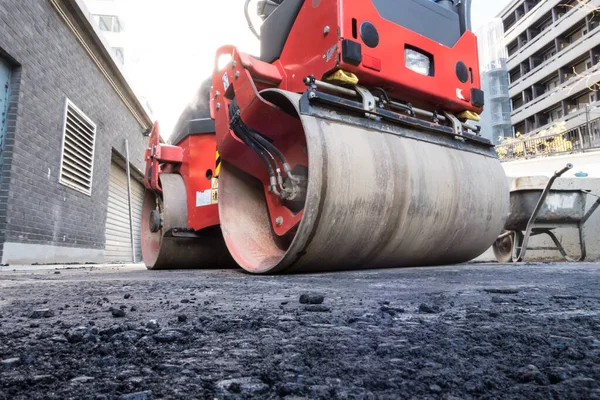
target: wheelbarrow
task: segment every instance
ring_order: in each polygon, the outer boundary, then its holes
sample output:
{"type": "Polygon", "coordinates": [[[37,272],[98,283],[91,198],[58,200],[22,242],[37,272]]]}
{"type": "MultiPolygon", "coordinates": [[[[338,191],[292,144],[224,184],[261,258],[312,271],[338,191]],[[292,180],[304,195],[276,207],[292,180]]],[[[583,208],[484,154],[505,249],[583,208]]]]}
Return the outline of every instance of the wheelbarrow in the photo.
{"type": "Polygon", "coordinates": [[[591,195],[588,190],[562,189],[552,189],[555,180],[574,167],[568,163],[565,168],[556,172],[549,180],[544,188],[524,189],[515,190],[510,192],[510,212],[506,222],[504,230],[493,245],[493,251],[497,261],[502,263],[523,261],[528,250],[558,250],[565,259],[570,262],[577,262],[584,261],[586,257],[586,247],[584,229],[584,225],[600,205],[599,197],[589,210],[585,212],[587,195],[591,195]],[[573,258],[568,255],[564,247],[553,231],[553,230],[564,227],[578,228],[580,251],[580,258],[573,258]],[[528,247],[530,237],[543,234],[548,235],[554,243],[554,247],[528,247]]]}

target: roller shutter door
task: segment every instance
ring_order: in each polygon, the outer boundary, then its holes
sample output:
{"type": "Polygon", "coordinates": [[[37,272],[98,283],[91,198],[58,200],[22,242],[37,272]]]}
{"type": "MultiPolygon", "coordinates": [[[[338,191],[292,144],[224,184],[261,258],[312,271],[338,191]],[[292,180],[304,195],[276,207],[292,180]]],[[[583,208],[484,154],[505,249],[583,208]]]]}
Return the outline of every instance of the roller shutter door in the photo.
{"type": "MultiPolygon", "coordinates": [[[[127,176],[125,171],[116,164],[111,163],[110,174],[108,204],[106,227],[106,235],[105,258],[106,262],[133,262],[133,258],[131,246],[131,236],[129,220],[128,192],[127,187],[127,176]]],[[[134,239],[136,256],[135,261],[141,261],[141,246],[140,237],[141,217],[144,193],[144,187],[137,181],[131,178],[132,215],[134,230],[134,239]]]]}

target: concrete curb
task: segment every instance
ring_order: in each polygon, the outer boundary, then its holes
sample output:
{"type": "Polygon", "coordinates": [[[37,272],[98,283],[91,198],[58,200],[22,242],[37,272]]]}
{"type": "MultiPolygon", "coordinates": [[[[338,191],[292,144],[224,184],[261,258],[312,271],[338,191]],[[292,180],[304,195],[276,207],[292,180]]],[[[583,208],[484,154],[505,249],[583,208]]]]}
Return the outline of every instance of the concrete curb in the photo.
{"type": "Polygon", "coordinates": [[[21,272],[53,270],[82,269],[121,268],[140,268],[145,269],[144,263],[130,263],[120,264],[62,264],[40,265],[16,265],[0,266],[0,272],[21,272]]]}

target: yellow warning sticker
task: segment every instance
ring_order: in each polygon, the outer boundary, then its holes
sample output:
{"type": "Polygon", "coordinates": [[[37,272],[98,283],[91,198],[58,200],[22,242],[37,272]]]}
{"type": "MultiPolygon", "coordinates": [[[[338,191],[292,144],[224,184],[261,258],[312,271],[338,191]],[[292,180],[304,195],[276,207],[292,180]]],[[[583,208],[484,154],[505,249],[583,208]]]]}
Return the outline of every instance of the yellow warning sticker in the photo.
{"type": "Polygon", "coordinates": [[[211,199],[211,204],[217,204],[218,202],[218,178],[214,178],[213,176],[212,180],[211,199]]]}
{"type": "Polygon", "coordinates": [[[213,174],[217,177],[219,176],[221,160],[221,158],[218,151],[216,153],[216,157],[215,174],[213,174]]]}

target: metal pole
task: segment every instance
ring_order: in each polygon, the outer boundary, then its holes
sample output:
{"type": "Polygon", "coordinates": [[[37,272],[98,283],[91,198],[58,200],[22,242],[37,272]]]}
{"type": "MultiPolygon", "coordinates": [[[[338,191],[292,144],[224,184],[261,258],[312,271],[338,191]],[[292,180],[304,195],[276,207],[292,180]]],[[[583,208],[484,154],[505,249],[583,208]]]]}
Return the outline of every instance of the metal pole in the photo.
{"type": "Polygon", "coordinates": [[[134,235],[134,231],[132,213],[131,188],[130,160],[129,153],[128,139],[125,139],[126,164],[127,185],[128,191],[128,203],[129,213],[130,235],[131,239],[132,259],[133,263],[137,262],[136,261],[135,244],[134,235]]]}
{"type": "MultiPolygon", "coordinates": [[[[591,136],[590,117],[590,111],[589,104],[586,104],[586,128],[590,142],[591,143],[592,136],[591,136]]],[[[583,153],[585,147],[583,141],[581,144],[581,150],[583,153]]],[[[581,132],[580,135],[580,140],[582,140],[581,137],[581,132]]]]}

